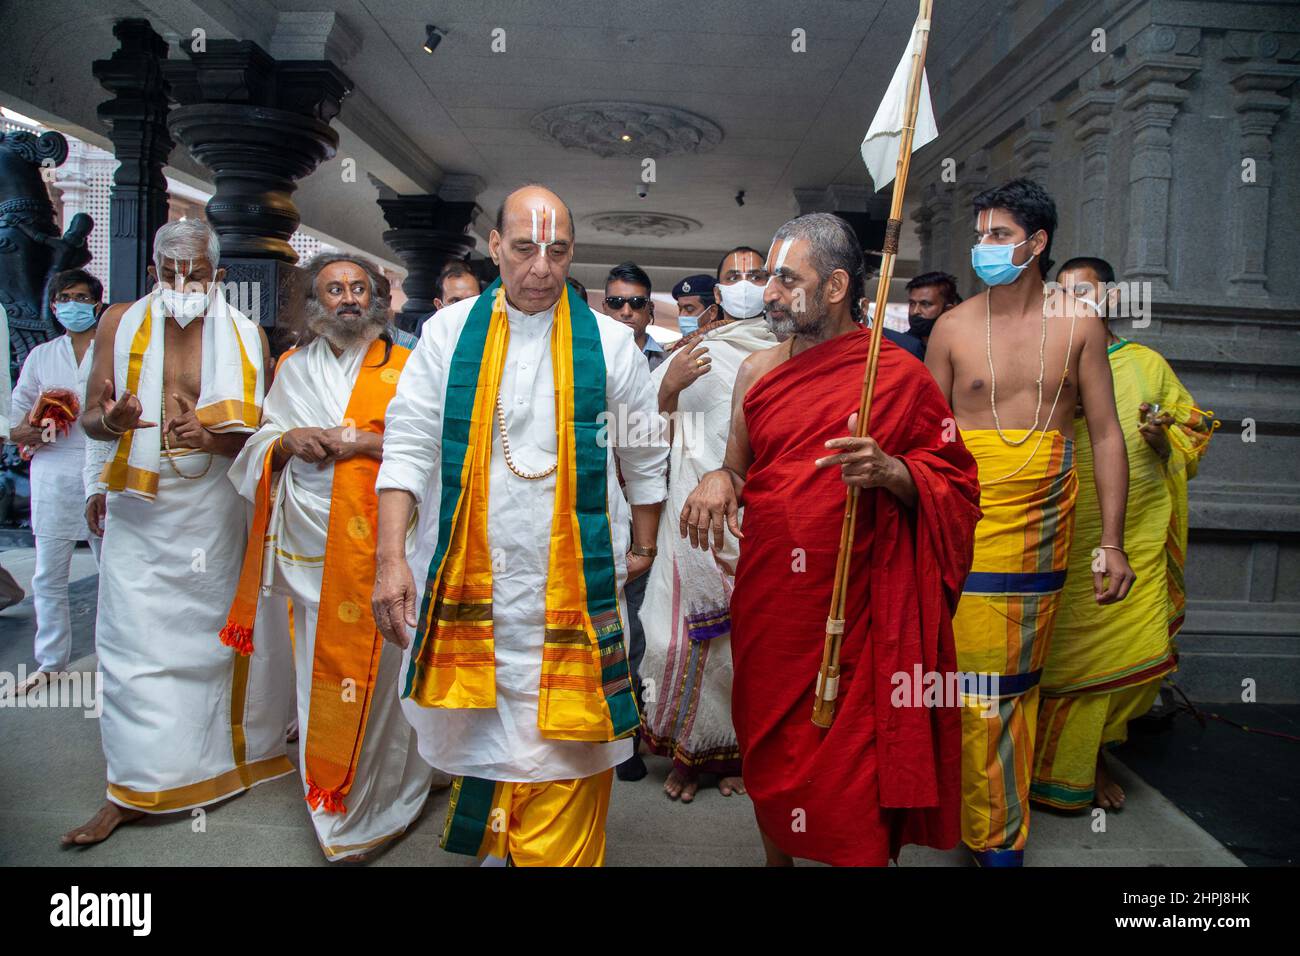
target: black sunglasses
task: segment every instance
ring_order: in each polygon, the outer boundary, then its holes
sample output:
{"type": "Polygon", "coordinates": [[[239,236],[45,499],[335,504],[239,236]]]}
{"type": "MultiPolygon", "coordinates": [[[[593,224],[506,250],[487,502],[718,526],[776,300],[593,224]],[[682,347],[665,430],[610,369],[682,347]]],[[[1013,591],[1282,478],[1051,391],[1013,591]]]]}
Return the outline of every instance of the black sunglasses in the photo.
{"type": "Polygon", "coordinates": [[[612,310],[620,310],[626,304],[630,305],[632,309],[637,310],[644,309],[649,301],[649,297],[645,296],[633,296],[629,297],[619,296],[606,296],[604,300],[605,304],[612,310]]]}

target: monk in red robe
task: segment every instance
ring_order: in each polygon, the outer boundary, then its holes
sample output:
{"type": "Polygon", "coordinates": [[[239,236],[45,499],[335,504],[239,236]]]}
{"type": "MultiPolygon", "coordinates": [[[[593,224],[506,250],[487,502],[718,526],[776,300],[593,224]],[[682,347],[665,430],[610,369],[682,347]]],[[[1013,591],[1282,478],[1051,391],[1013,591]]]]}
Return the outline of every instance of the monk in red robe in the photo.
{"type": "Polygon", "coordinates": [[[721,542],[726,530],[742,538],[731,609],[734,667],[733,714],[745,771],[769,865],[790,865],[795,856],[840,865],[886,865],[906,842],[950,849],[959,839],[960,697],[951,620],[971,561],[979,498],[976,464],[963,445],[944,397],[922,364],[888,340],[882,342],[869,438],[852,438],[871,335],[857,323],[866,269],[855,236],[846,222],[827,213],[794,218],[777,232],[766,263],[765,314],[781,345],[752,355],[742,364],[733,395],[733,423],[724,466],[703,478],[680,515],[681,533],[702,549],[721,542]],[[846,484],[861,489],[852,554],[835,719],[828,730],[810,722],[837,557],[846,484]]]}

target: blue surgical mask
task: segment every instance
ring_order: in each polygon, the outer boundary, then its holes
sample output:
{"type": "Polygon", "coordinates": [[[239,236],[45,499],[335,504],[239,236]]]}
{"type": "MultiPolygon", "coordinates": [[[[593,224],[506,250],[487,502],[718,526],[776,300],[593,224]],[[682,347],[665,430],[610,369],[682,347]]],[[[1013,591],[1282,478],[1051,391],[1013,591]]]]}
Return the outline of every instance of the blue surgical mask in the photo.
{"type": "Polygon", "coordinates": [[[53,310],[55,315],[59,322],[70,332],[81,332],[89,329],[95,325],[96,321],[95,307],[93,303],[69,302],[54,303],[53,310]]]}
{"type": "Polygon", "coordinates": [[[1018,265],[1013,262],[1014,250],[1030,240],[1027,239],[1013,245],[999,244],[978,244],[972,247],[971,254],[972,267],[981,281],[990,286],[1006,285],[1014,282],[1036,257],[1032,256],[1023,264],[1018,265]]]}
{"type": "Polygon", "coordinates": [[[699,315],[691,316],[679,313],[678,320],[679,330],[683,336],[689,335],[697,330],[700,324],[700,319],[711,311],[712,305],[704,310],[699,315]]]}

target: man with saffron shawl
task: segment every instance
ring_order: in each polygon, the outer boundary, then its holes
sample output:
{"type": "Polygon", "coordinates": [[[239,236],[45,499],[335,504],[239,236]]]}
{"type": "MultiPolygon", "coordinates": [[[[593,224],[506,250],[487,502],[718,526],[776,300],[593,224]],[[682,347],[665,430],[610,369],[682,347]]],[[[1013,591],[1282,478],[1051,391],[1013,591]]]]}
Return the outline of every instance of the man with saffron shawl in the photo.
{"type": "Polygon", "coordinates": [[[456,776],[442,846],[451,851],[505,858],[516,865],[601,865],[613,767],[630,756],[640,718],[632,691],[624,639],[627,617],[621,593],[625,579],[648,571],[665,493],[666,444],[652,440],[660,419],[648,369],[628,327],[592,312],[565,281],[575,243],[569,210],[552,191],[534,184],[515,191],[502,204],[488,246],[502,276],[480,295],[445,308],[425,327],[388,410],[379,478],[378,548],[373,608],[382,633],[410,650],[401,686],[404,711],[419,735],[420,752],[428,762],[456,776]],[[412,552],[406,554],[406,530],[418,501],[422,509],[412,552]],[[616,462],[626,485],[620,491],[616,462]]]}
{"type": "Polygon", "coordinates": [[[733,417],[724,467],[705,475],[679,515],[680,533],[701,547],[722,545],[725,525],[741,540],[731,613],[734,666],[733,715],[751,798],[769,865],[790,865],[795,856],[840,865],[885,865],[906,842],[948,848],[958,839],[959,717],[954,701],[920,701],[919,689],[894,706],[898,683],[931,674],[945,685],[955,685],[956,660],[950,621],[971,560],[973,534],[979,515],[975,463],[956,434],[944,434],[951,412],[923,364],[887,340],[882,340],[869,437],[852,437],[871,338],[855,321],[866,269],[853,230],[839,217],[818,213],[793,219],[778,230],[766,264],[765,308],[772,331],[787,340],[744,360],[733,395],[733,417]],[[811,719],[837,560],[846,484],[861,488],[850,568],[836,712],[832,727],[823,731],[811,719]],[[743,535],[737,517],[744,504],[743,535]]]}
{"type": "Polygon", "coordinates": [[[401,713],[397,695],[402,653],[379,636],[370,610],[377,505],[374,487],[381,454],[384,416],[411,351],[393,342],[388,324],[389,284],[374,265],[354,255],[320,254],[305,266],[305,332],[297,347],[283,356],[264,407],[262,423],[231,467],[230,479],[255,508],[238,589],[220,639],[243,654],[268,641],[292,648],[295,663],[301,777],[316,836],[327,859],[360,862],[376,848],[402,833],[421,812],[434,773],[419,755],[414,732],[401,713]],[[288,626],[291,605],[294,625],[292,639],[288,626]]]}
{"type": "Polygon", "coordinates": [[[1113,268],[1104,259],[1075,258],[1061,266],[1057,282],[1092,309],[1106,322],[1107,351],[1130,468],[1124,542],[1138,581],[1121,604],[1101,605],[1092,600],[1093,543],[1100,533],[1101,515],[1092,479],[1093,465],[1086,420],[1077,416],[1079,493],[1076,505],[1076,536],[1069,555],[1069,573],[1044,670],[1031,800],[1060,810],[1080,810],[1093,804],[1110,810],[1123,806],[1124,791],[1109,774],[1101,748],[1126,740],[1128,722],[1151,709],[1163,678],[1178,666],[1174,640],[1182,624],[1185,603],[1183,569],[1187,545],[1188,481],[1195,476],[1216,422],[1198,407],[1163,357],[1152,349],[1117,336],[1109,320],[1116,302],[1113,268]]]}
{"type": "Polygon", "coordinates": [[[1044,281],[1057,222],[1055,203],[1039,184],[1020,178],[974,197],[978,243],[972,250],[972,267],[990,289],[939,316],[927,346],[926,363],[951,403],[963,439],[978,463],[983,517],[977,531],[974,562],[955,622],[958,661],[970,692],[978,686],[996,699],[996,708],[973,694],[963,709],[963,839],[981,866],[1021,866],[1029,829],[1028,795],[1033,765],[1040,682],[1067,571],[1077,482],[1074,466],[1073,409],[1081,402],[1088,424],[1102,518],[1099,536],[1086,543],[1099,555],[1091,580],[1094,600],[1103,605],[1124,599],[1134,579],[1123,547],[1127,466],[1105,351],[1104,331],[1077,298],[1049,293],[1044,281]]]}

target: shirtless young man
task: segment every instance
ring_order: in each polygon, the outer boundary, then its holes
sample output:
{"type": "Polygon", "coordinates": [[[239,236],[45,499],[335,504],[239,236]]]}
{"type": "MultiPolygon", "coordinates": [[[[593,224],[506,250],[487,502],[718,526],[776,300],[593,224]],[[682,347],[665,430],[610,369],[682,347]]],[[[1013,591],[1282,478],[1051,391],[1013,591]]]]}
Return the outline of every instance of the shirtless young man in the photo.
{"type": "Polygon", "coordinates": [[[1092,566],[1094,599],[1102,605],[1124,599],[1135,580],[1123,547],[1128,476],[1126,450],[1115,407],[1105,329],[1080,300],[1044,284],[1057,217],[1053,199],[1037,184],[1020,178],[974,197],[977,242],[972,251],[972,267],[989,288],[938,317],[929,341],[926,363],[953,408],[962,439],[979,464],[983,517],[976,534],[975,559],[955,621],[958,663],[973,699],[963,710],[963,839],[983,866],[1021,866],[1029,826],[1028,791],[1032,771],[1040,679],[1068,565],[1076,484],[1073,462],[1073,420],[1077,401],[1083,408],[1090,435],[1102,521],[1092,566]],[[992,688],[998,705],[995,717],[970,687],[992,688]]]}

